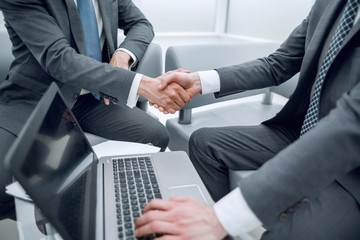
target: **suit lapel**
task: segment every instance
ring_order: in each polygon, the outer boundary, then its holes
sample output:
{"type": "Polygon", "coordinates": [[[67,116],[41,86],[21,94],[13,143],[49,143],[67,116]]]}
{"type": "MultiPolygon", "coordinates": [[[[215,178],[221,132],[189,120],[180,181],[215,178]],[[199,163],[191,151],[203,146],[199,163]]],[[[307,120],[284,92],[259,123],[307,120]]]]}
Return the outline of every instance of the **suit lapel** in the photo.
{"type": "MultiPolygon", "coordinates": [[[[318,25],[313,35],[306,51],[307,54],[304,56],[303,63],[303,72],[309,73],[306,79],[314,79],[317,71],[317,68],[313,66],[318,66],[319,57],[323,49],[321,46],[323,46],[333,25],[341,10],[344,5],[343,1],[334,0],[330,2],[324,11],[324,13],[321,17],[319,21],[318,25]]],[[[309,85],[313,83],[312,81],[308,81],[309,85]]]]}
{"type": "Polygon", "coordinates": [[[80,17],[75,3],[74,0],[64,0],[66,4],[68,12],[70,23],[71,32],[72,32],[75,42],[80,53],[86,55],[86,50],[84,36],[80,17]]]}
{"type": "Polygon", "coordinates": [[[108,0],[99,0],[99,5],[100,11],[102,18],[103,22],[103,26],[105,35],[105,40],[107,44],[109,58],[111,56],[110,52],[111,53],[115,51],[115,49],[113,49],[114,44],[114,40],[112,36],[112,31],[111,27],[112,25],[110,21],[111,12],[110,1],[108,0]]]}
{"type": "Polygon", "coordinates": [[[328,71],[329,71],[336,60],[341,53],[341,51],[345,50],[347,45],[352,38],[354,37],[357,32],[359,32],[360,28],[360,21],[356,22],[348,34],[345,38],[343,42],[341,47],[339,48],[338,52],[335,57],[331,64],[328,71]]]}

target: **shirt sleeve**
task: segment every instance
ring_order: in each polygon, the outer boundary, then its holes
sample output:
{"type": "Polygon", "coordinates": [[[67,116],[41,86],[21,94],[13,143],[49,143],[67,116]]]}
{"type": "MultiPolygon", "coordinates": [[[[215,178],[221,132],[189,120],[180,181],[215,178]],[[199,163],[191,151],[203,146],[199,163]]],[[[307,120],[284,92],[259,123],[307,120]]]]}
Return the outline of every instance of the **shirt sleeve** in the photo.
{"type": "Polygon", "coordinates": [[[217,71],[213,70],[209,70],[207,71],[199,71],[198,73],[200,77],[201,85],[202,89],[202,93],[201,94],[203,95],[211,93],[219,92],[220,90],[220,77],[217,71]]]}
{"type": "Polygon", "coordinates": [[[217,216],[220,222],[226,231],[232,236],[237,236],[242,235],[249,232],[262,225],[261,221],[257,218],[248,205],[241,192],[240,188],[236,188],[224,197],[214,204],[214,209],[217,216]]]}
{"type": "Polygon", "coordinates": [[[131,86],[127,101],[127,106],[131,108],[135,107],[139,97],[139,95],[137,94],[140,83],[143,76],[142,74],[138,74],[138,72],[135,76],[135,77],[131,86]]]}
{"type": "Polygon", "coordinates": [[[131,65],[130,64],[129,69],[131,69],[136,65],[137,61],[137,59],[135,55],[130,51],[124,48],[119,48],[115,51],[122,51],[127,53],[128,54],[129,54],[133,61],[131,65]]]}

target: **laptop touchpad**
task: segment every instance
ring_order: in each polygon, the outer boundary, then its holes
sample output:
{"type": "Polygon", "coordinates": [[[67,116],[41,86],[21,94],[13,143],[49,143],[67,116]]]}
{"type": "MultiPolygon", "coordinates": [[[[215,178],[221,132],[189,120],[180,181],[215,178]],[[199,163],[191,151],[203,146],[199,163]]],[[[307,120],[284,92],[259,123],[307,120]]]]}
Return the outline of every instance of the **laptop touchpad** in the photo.
{"type": "Polygon", "coordinates": [[[180,196],[189,196],[194,198],[204,203],[208,204],[199,186],[195,184],[193,185],[188,185],[178,186],[168,187],[168,189],[169,197],[180,196]]]}

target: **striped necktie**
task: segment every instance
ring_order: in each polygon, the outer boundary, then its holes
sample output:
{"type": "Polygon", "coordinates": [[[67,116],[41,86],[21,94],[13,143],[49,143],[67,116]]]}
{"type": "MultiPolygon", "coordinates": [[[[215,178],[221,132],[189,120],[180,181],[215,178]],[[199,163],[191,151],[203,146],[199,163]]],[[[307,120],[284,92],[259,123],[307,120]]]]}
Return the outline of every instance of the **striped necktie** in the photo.
{"type": "Polygon", "coordinates": [[[333,37],[330,43],[329,48],[321,67],[319,75],[316,81],[314,93],[313,94],[301,129],[300,136],[304,135],[307,132],[312,128],[318,123],[318,119],[319,101],[321,90],[326,74],[330,66],[337,54],[345,38],[350,31],[353,25],[355,17],[356,16],[360,0],[348,0],[347,4],[345,8],[344,13],[337,28],[333,37]]]}

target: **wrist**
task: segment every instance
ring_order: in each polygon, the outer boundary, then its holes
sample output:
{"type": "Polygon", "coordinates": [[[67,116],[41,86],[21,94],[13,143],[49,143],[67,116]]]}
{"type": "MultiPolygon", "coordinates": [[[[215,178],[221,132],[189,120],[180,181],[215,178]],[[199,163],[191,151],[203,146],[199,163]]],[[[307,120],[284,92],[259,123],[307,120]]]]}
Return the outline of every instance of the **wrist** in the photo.
{"type": "Polygon", "coordinates": [[[143,97],[147,98],[149,91],[150,87],[151,89],[150,84],[155,82],[155,79],[147,76],[143,75],[140,82],[137,93],[139,95],[145,96],[143,97]]]}
{"type": "Polygon", "coordinates": [[[208,219],[213,219],[212,227],[213,225],[215,231],[214,231],[217,235],[218,238],[221,239],[225,238],[228,234],[228,233],[221,223],[217,217],[217,216],[213,207],[211,207],[212,211],[212,217],[208,219]]]}
{"type": "Polygon", "coordinates": [[[138,95],[142,95],[144,96],[146,88],[147,83],[148,85],[149,78],[150,77],[148,77],[144,75],[143,75],[140,82],[137,93],[138,95]]]}
{"type": "Polygon", "coordinates": [[[120,61],[126,65],[127,67],[128,68],[131,64],[133,61],[132,57],[126,52],[122,50],[118,50],[117,52],[116,50],[116,54],[118,55],[120,61]]]}
{"type": "Polygon", "coordinates": [[[202,93],[202,89],[200,76],[198,72],[195,72],[190,74],[192,82],[193,82],[194,86],[195,89],[197,94],[201,94],[202,93]]]}

